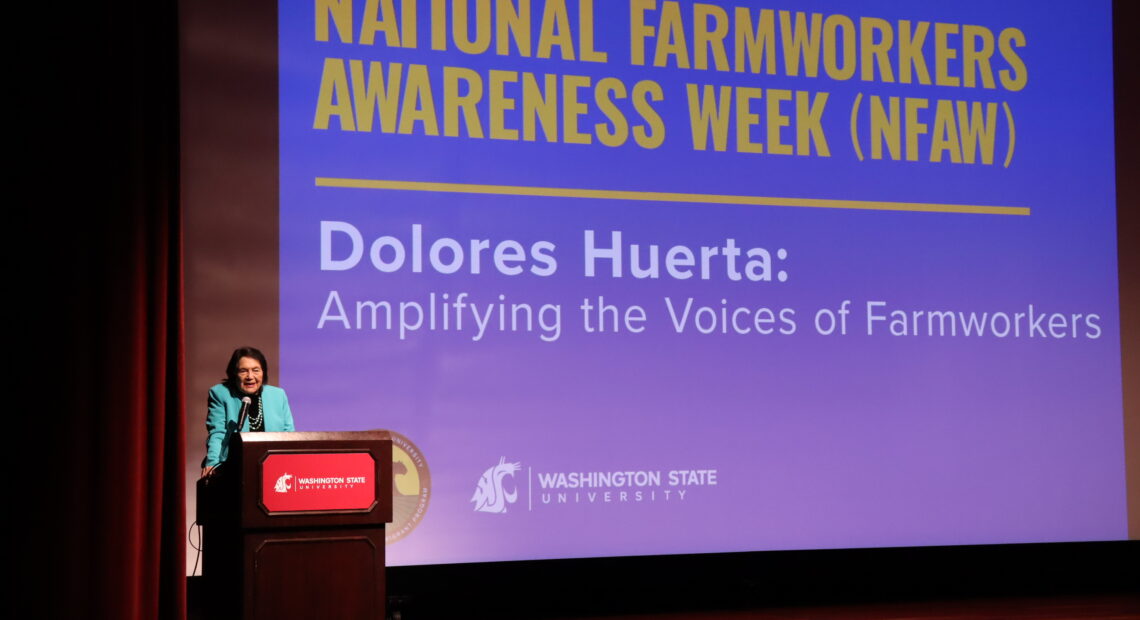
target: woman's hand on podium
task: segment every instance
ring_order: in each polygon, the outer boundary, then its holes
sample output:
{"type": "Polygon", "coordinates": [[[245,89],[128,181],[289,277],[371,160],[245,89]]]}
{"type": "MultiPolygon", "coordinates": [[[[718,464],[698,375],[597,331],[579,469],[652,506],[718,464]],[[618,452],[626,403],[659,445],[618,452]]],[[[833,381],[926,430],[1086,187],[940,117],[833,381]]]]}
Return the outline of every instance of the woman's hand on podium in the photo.
{"type": "Polygon", "coordinates": [[[201,474],[201,478],[206,478],[212,474],[216,466],[208,466],[202,468],[201,474]]]}

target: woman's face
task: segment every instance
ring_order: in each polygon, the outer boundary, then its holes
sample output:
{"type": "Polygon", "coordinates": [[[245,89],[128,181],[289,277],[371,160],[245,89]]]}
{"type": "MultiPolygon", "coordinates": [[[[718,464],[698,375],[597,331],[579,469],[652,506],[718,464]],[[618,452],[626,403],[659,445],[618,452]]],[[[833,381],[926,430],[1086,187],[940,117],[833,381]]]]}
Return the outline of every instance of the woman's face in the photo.
{"type": "Polygon", "coordinates": [[[239,388],[246,394],[254,394],[262,387],[263,379],[263,370],[260,364],[256,359],[249,357],[242,357],[239,361],[237,367],[237,376],[239,388]]]}

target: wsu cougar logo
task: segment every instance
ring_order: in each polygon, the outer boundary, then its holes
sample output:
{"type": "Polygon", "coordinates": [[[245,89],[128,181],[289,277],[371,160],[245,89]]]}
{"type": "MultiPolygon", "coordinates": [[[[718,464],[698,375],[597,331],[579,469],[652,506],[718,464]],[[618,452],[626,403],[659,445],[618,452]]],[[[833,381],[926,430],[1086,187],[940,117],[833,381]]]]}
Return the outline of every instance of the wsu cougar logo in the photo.
{"type": "Polygon", "coordinates": [[[274,490],[278,493],[284,493],[290,491],[290,481],[293,477],[293,475],[286,473],[279,477],[275,484],[274,490]]]}
{"type": "Polygon", "coordinates": [[[506,463],[505,457],[501,457],[500,462],[485,471],[479,479],[476,490],[470,501],[475,503],[474,510],[493,513],[505,513],[507,509],[507,504],[516,502],[518,493],[517,489],[513,492],[507,493],[503,487],[503,477],[512,476],[521,469],[520,463],[506,463]]]}

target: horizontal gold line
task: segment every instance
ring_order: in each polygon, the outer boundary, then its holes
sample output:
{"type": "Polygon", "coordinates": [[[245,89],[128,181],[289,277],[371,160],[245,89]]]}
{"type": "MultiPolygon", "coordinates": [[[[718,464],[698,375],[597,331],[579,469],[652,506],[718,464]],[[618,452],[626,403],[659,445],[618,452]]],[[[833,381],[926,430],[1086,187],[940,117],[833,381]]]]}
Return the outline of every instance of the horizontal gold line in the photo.
{"type": "Polygon", "coordinates": [[[327,187],[501,195],[647,201],[690,203],[870,210],[1030,216],[1030,207],[1021,207],[904,202],[797,198],[619,190],[476,184],[317,177],[316,186],[327,187]]]}

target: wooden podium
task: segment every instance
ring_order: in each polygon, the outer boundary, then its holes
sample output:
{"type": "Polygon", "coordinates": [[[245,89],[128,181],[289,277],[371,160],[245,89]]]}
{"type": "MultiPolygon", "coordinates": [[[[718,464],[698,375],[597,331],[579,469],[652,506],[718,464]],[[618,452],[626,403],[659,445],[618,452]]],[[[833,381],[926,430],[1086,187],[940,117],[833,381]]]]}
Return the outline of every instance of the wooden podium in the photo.
{"type": "Polygon", "coordinates": [[[232,439],[228,459],[213,475],[198,482],[197,520],[203,527],[203,574],[209,617],[278,620],[293,618],[373,618],[381,620],[385,617],[385,524],[392,519],[392,444],[387,431],[356,432],[241,433],[232,439]]]}

